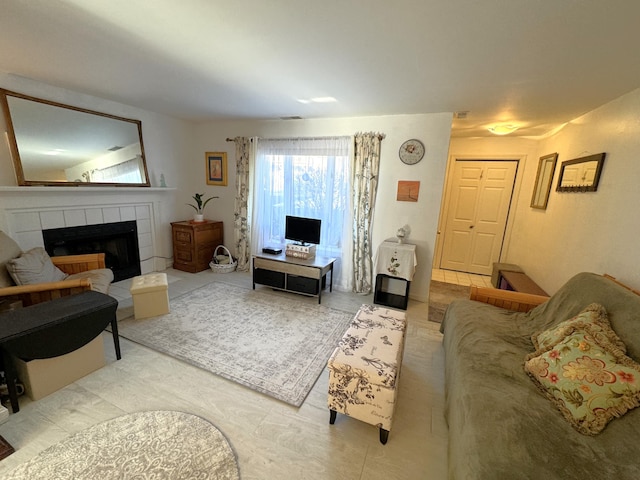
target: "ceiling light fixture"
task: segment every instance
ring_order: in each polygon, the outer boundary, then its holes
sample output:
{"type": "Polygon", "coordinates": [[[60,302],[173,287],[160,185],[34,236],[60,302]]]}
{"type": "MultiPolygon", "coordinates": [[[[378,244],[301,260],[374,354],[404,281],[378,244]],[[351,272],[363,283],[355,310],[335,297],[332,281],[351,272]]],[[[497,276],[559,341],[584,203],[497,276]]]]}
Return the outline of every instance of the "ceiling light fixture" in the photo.
{"type": "Polygon", "coordinates": [[[511,133],[517,130],[519,127],[515,125],[509,124],[502,124],[500,125],[495,125],[488,127],[488,131],[496,135],[506,135],[511,133]]]}

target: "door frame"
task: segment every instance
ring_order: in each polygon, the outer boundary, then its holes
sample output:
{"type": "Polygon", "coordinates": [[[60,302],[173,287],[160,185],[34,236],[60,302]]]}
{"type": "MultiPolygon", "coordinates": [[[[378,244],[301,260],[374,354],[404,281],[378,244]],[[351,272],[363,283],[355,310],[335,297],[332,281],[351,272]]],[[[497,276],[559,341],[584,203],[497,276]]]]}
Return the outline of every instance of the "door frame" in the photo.
{"type": "Polygon", "coordinates": [[[449,155],[445,176],[445,184],[442,196],[436,241],[432,268],[439,269],[441,264],[443,249],[445,223],[449,212],[451,197],[451,191],[453,180],[455,164],[456,160],[469,161],[516,161],[518,165],[514,182],[512,197],[510,204],[505,231],[498,261],[503,262],[508,256],[508,252],[511,240],[514,222],[520,199],[520,195],[523,177],[526,167],[527,154],[521,154],[519,155],[449,155]]]}

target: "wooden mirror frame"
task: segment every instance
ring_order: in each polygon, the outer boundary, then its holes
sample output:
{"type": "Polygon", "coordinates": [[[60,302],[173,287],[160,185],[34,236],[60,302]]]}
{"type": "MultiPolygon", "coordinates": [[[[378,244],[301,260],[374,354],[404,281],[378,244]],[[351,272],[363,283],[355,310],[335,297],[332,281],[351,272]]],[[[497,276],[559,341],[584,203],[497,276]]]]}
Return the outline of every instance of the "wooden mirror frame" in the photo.
{"type": "MultiPolygon", "coordinates": [[[[18,185],[23,186],[100,186],[129,187],[150,187],[150,182],[146,162],[143,143],[141,121],[117,116],[29,96],[0,88],[0,98],[5,118],[9,145],[15,170],[18,185]],[[50,114],[55,114],[51,107],[60,108],[60,118],[72,119],[76,125],[82,125],[83,129],[90,126],[90,119],[87,115],[98,117],[103,125],[96,125],[91,133],[100,133],[110,130],[107,126],[117,126],[121,129],[128,129],[127,140],[137,137],[138,145],[134,139],[128,147],[133,151],[125,154],[126,158],[133,155],[129,160],[137,160],[138,165],[136,171],[142,181],[133,183],[124,182],[96,181],[87,181],[79,180],[79,176],[73,181],[52,180],[45,178],[34,178],[25,174],[25,165],[20,153],[19,145],[24,142],[24,138],[17,138],[14,126],[17,122],[27,124],[29,119],[19,118],[14,118],[16,112],[11,110],[9,100],[15,98],[35,103],[30,107],[35,108],[39,105],[47,106],[40,116],[32,114],[32,118],[42,118],[46,116],[45,111],[50,114]]],[[[53,121],[48,130],[58,130],[61,138],[71,130],[64,131],[65,121],[53,121]]],[[[38,136],[25,128],[18,132],[18,136],[31,137],[29,141],[38,136]]],[[[78,166],[96,160],[87,156],[74,160],[78,166]]],[[[57,145],[42,143],[40,155],[45,149],[56,150],[57,145]]],[[[83,139],[78,130],[73,130],[73,134],[78,136],[77,145],[83,144],[83,139]]],[[[105,171],[95,168],[89,172],[87,169],[87,179],[95,172],[105,171]]],[[[109,148],[105,146],[101,153],[105,157],[109,148]]],[[[111,160],[111,165],[125,163],[120,160],[116,161],[111,160]]],[[[70,150],[68,157],[74,156],[74,151],[70,150]]],[[[68,165],[55,168],[74,168],[68,165]]],[[[86,165],[80,168],[92,168],[86,165]]],[[[94,135],[98,139],[101,135],[94,135]]],[[[120,144],[114,143],[112,147],[120,144]]]]}
{"type": "Polygon", "coordinates": [[[604,153],[600,153],[562,162],[559,176],[556,191],[563,192],[592,192],[597,191],[597,189],[603,166],[606,154],[604,153]],[[567,167],[578,165],[584,163],[593,162],[597,162],[593,180],[590,184],[580,185],[562,186],[563,180],[567,167]]]}
{"type": "Polygon", "coordinates": [[[554,175],[558,156],[558,153],[551,153],[540,158],[530,206],[533,208],[545,210],[547,206],[554,175]]]}

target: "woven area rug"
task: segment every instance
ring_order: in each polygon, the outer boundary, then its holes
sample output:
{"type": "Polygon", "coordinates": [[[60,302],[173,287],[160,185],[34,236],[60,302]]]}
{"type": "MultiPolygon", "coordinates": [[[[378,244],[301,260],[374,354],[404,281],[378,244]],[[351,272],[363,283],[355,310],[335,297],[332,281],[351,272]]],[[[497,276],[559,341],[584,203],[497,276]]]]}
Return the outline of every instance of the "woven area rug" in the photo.
{"type": "Polygon", "coordinates": [[[327,361],[352,319],[352,314],[313,304],[223,283],[214,282],[170,301],[171,312],[167,315],[137,320],[130,318],[119,322],[118,327],[121,336],[296,406],[301,405],[324,368],[327,361]]]}
{"type": "Polygon", "coordinates": [[[235,454],[222,433],[206,420],[190,414],[172,411],[153,411],[128,414],[93,426],[73,435],[43,451],[5,476],[2,480],[116,480],[156,480],[161,479],[236,480],[240,478],[235,454]]]}
{"type": "Polygon", "coordinates": [[[441,323],[446,309],[449,304],[452,301],[459,298],[469,298],[470,290],[470,286],[457,285],[433,280],[430,282],[429,299],[428,320],[437,323],[441,323]]]}

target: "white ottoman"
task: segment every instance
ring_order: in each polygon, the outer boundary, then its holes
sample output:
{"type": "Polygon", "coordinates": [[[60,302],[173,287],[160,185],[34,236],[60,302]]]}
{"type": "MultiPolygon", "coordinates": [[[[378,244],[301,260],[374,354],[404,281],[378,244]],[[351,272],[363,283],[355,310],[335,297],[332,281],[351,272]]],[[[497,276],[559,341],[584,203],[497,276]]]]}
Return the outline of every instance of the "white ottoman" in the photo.
{"type": "Polygon", "coordinates": [[[402,362],[407,321],[406,313],[377,306],[362,305],[351,324],[328,361],[329,377],[328,405],[330,410],[330,424],[334,423],[338,412],[378,427],[381,443],[386,444],[391,426],[395,409],[398,383],[402,362]]]}
{"type": "Polygon", "coordinates": [[[169,303],[167,277],[165,273],[154,273],[145,275],[134,277],[130,288],[130,292],[132,296],[134,308],[134,315],[136,319],[151,317],[166,314],[170,312],[169,303]]]}

